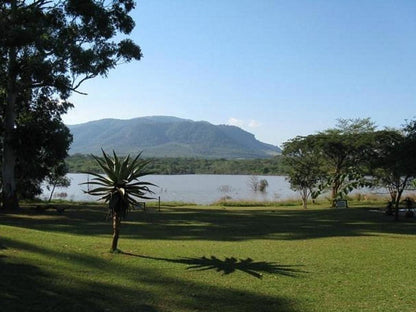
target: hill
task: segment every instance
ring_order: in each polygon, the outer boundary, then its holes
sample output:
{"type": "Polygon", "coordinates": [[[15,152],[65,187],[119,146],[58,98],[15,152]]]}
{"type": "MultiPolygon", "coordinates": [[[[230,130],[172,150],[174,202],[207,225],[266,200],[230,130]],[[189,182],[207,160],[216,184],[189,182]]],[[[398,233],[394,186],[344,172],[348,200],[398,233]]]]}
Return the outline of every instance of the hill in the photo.
{"type": "Polygon", "coordinates": [[[130,120],[104,119],[81,124],[68,126],[74,138],[69,154],[81,153],[86,154],[100,154],[101,147],[108,152],[114,150],[121,154],[131,153],[135,154],[139,151],[143,151],[143,155],[149,157],[192,157],[215,158],[264,158],[279,154],[281,151],[279,147],[258,141],[254,135],[235,126],[223,125],[214,125],[205,121],[195,121],[167,116],[138,117],[130,120]]]}

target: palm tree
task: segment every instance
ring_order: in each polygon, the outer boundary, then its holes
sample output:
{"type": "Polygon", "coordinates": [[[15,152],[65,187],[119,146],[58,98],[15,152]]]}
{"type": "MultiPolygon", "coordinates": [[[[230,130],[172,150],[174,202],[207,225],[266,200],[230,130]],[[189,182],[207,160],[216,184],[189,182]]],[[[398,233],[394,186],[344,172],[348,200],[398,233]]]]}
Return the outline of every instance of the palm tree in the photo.
{"type": "Polygon", "coordinates": [[[153,193],[148,186],[157,186],[149,182],[138,181],[138,179],[150,173],[144,170],[150,161],[147,161],[140,158],[141,152],[132,160],[129,155],[121,160],[113,150],[113,157],[111,157],[102,150],[103,157],[97,157],[92,155],[105,174],[99,174],[91,172],[84,172],[94,177],[91,180],[82,184],[98,186],[84,192],[91,195],[100,196],[99,200],[103,200],[109,204],[109,214],[112,218],[113,236],[111,250],[112,252],[117,251],[117,247],[120,230],[121,218],[125,217],[130,207],[138,204],[138,199],[153,199],[145,195],[148,193],[153,193]]]}

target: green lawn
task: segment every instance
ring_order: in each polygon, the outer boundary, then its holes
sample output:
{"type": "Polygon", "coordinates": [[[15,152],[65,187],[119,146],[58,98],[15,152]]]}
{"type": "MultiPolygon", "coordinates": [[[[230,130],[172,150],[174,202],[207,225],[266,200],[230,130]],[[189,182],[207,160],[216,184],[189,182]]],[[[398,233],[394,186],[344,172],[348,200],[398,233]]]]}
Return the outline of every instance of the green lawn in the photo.
{"type": "Polygon", "coordinates": [[[17,214],[0,214],[0,308],[1,312],[16,311],[141,311],[149,312],[182,311],[236,311],[416,311],[416,220],[402,218],[400,222],[364,207],[344,209],[312,208],[306,211],[298,207],[252,207],[248,208],[228,207],[163,207],[161,212],[132,212],[123,224],[119,246],[123,252],[119,254],[108,253],[111,242],[111,224],[105,220],[105,210],[93,205],[73,205],[61,215],[54,210],[38,210],[27,207],[17,214]]]}

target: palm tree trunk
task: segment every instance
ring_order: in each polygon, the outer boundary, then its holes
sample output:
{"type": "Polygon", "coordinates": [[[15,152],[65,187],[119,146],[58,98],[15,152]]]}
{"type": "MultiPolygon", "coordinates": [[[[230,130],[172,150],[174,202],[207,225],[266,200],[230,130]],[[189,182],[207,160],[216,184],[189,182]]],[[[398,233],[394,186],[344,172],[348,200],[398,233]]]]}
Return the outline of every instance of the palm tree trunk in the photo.
{"type": "Polygon", "coordinates": [[[120,229],[121,219],[117,212],[114,212],[113,215],[112,219],[113,229],[113,235],[111,251],[113,252],[117,250],[118,241],[119,237],[120,229]]]}

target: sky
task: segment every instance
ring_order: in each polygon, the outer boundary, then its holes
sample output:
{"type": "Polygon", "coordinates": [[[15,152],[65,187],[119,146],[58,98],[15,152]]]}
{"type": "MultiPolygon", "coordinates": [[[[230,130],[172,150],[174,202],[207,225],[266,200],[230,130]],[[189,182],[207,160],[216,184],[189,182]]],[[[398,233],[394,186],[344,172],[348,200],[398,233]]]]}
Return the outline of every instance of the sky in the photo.
{"type": "Polygon", "coordinates": [[[338,118],[370,118],[380,127],[401,127],[407,120],[416,119],[416,1],[394,0],[281,0],[140,0],[132,13],[136,26],[130,37],[142,48],[143,60],[121,65],[110,71],[106,78],[95,78],[84,83],[79,90],[89,95],[74,94],[69,100],[76,106],[62,118],[66,124],[76,124],[106,118],[128,119],[138,117],[161,115],[172,116],[217,124],[236,125],[253,134],[261,141],[279,146],[284,142],[299,135],[306,135],[334,127],[338,118]]]}

